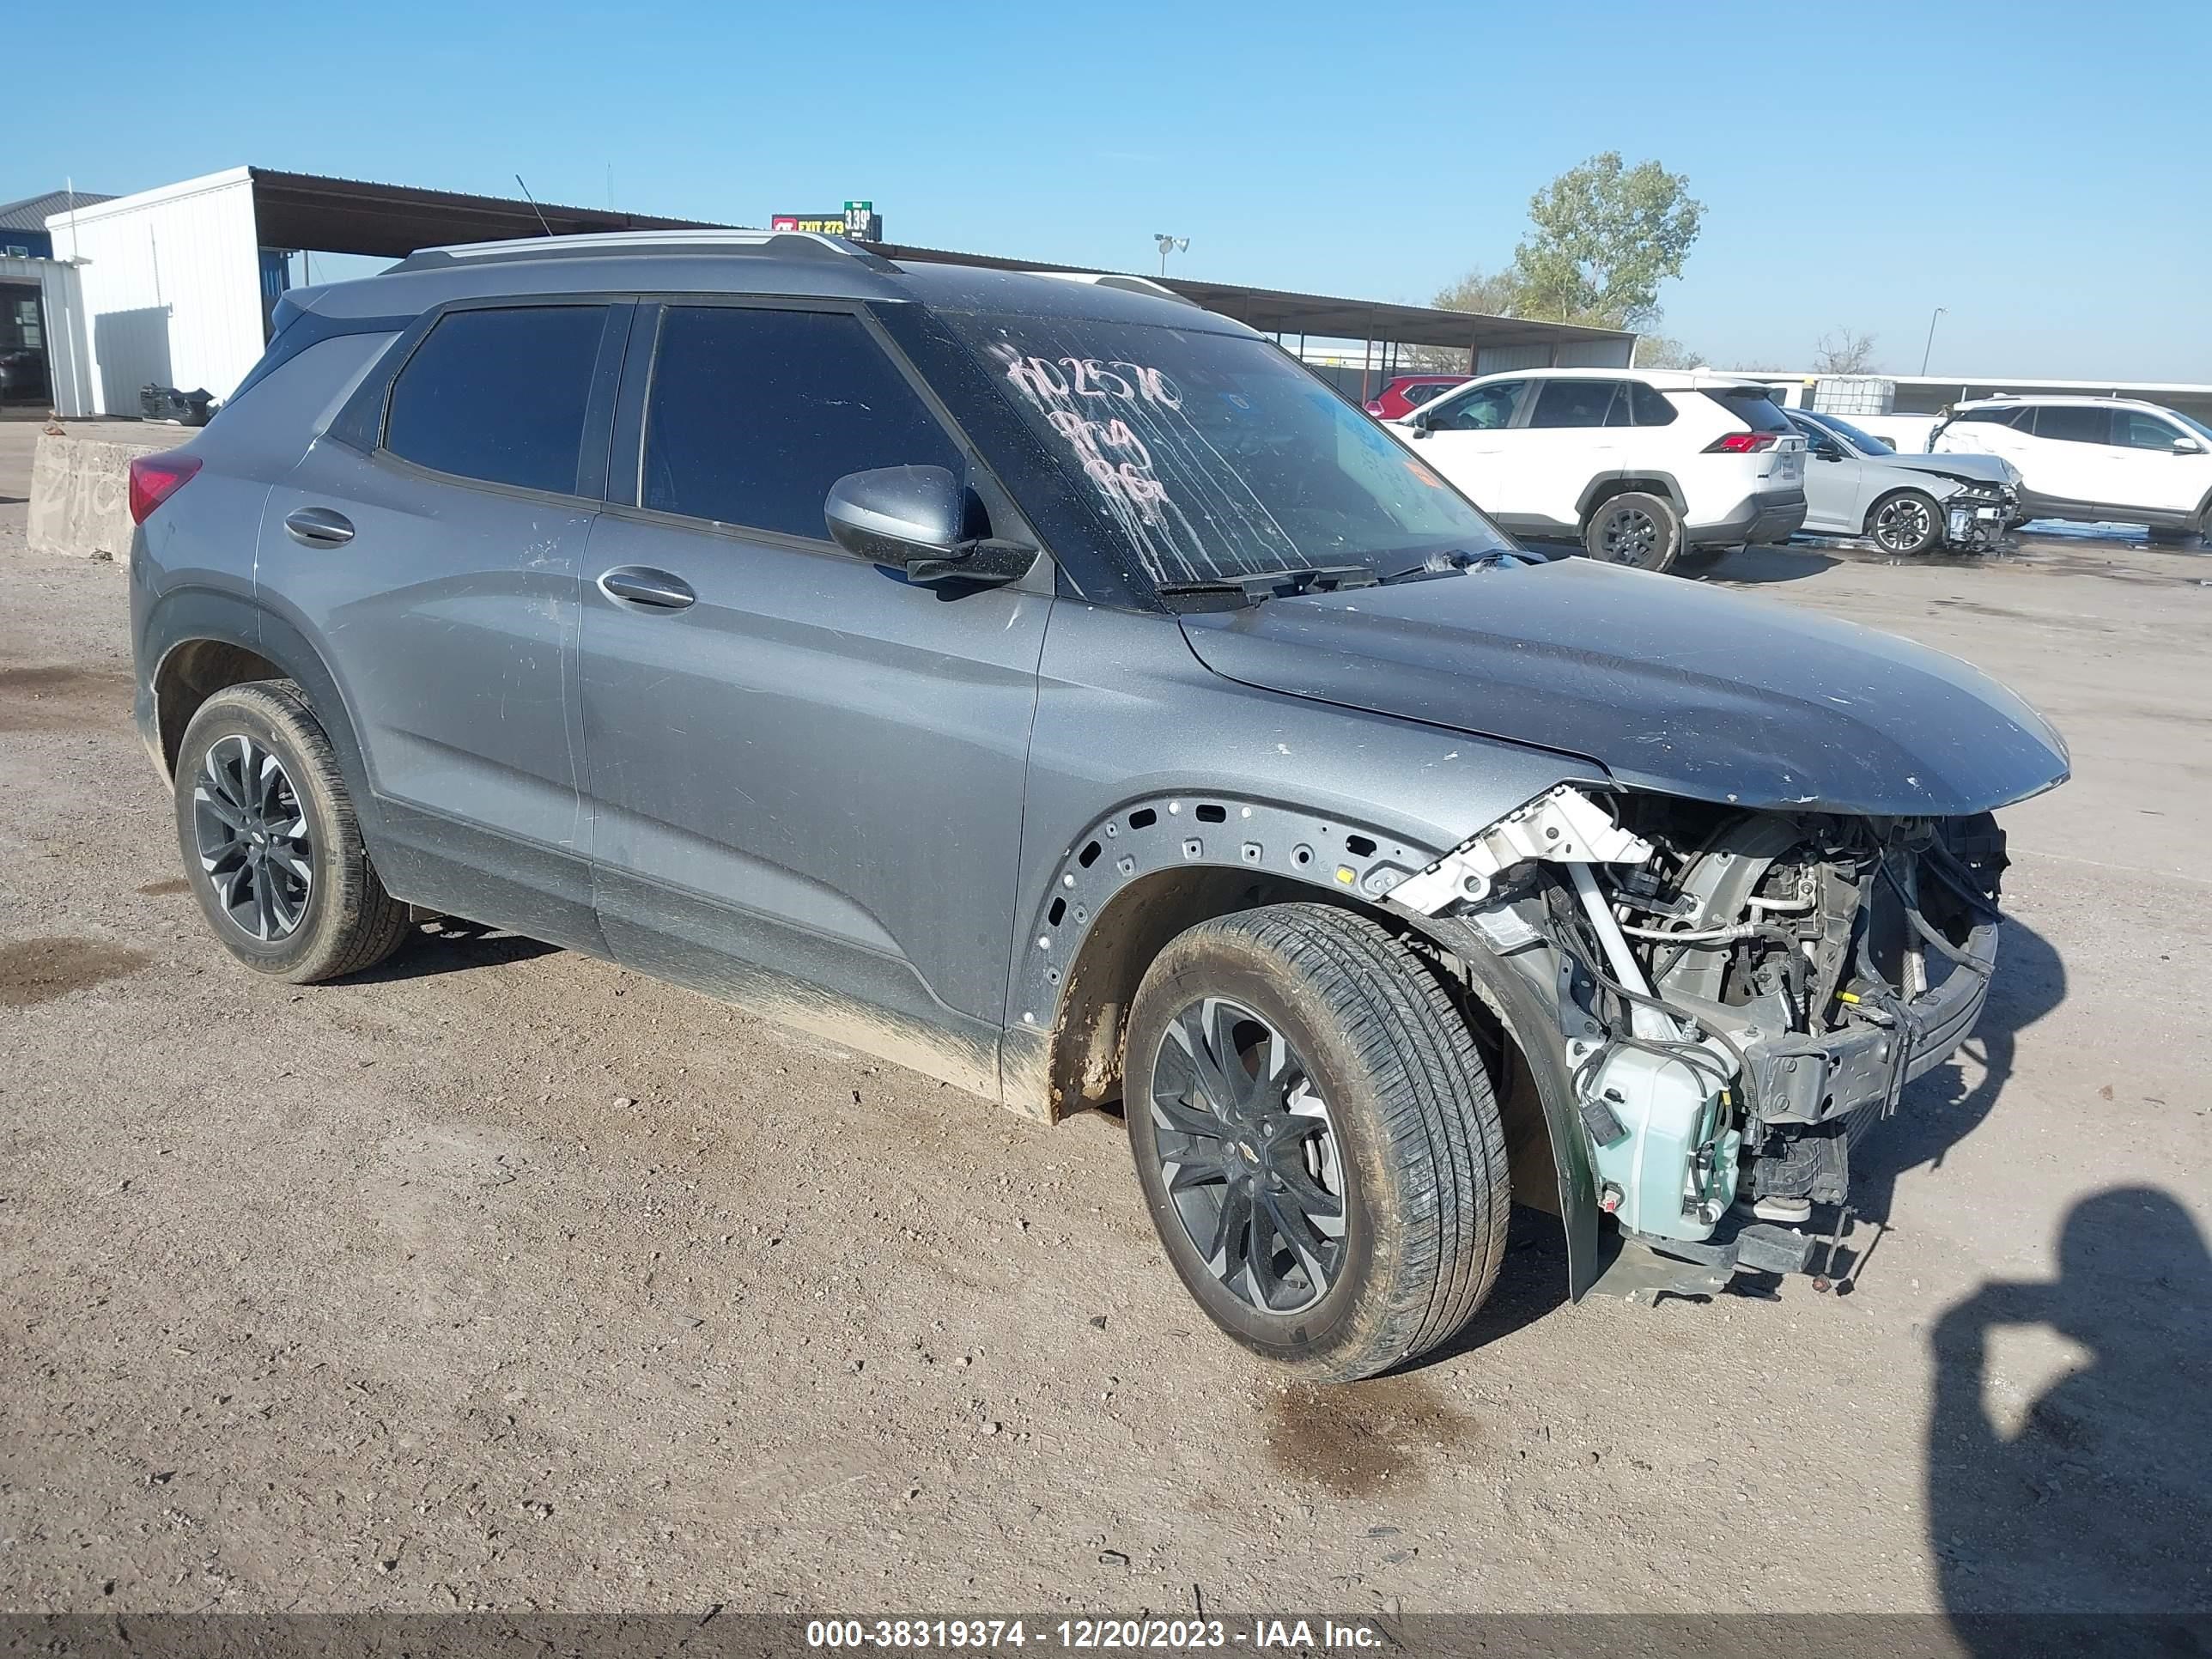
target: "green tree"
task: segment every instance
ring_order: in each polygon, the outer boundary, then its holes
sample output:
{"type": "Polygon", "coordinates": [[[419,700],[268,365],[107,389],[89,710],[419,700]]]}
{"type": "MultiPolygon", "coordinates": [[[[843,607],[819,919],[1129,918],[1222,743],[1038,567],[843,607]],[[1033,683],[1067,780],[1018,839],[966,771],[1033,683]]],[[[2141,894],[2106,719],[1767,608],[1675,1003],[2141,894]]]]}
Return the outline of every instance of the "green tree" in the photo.
{"type": "Polygon", "coordinates": [[[1521,297],[1518,283],[1511,272],[1489,273],[1477,267],[1435,295],[1432,304],[1439,308],[1505,317],[1514,316],[1521,297]]]}
{"type": "Polygon", "coordinates": [[[1688,195],[1686,175],[1669,173],[1654,160],[1628,168],[1617,151],[1598,155],[1561,174],[1530,199],[1531,232],[1518,246],[1510,273],[1521,316],[1619,328],[1646,325],[1656,317],[1656,293],[1662,282],[1678,276],[1700,228],[1704,206],[1688,195]]]}
{"type": "Polygon", "coordinates": [[[1634,349],[1633,362],[1635,367],[1672,369],[1689,369],[1706,365],[1706,357],[1678,340],[1657,334],[1644,334],[1638,337],[1634,349]]]}

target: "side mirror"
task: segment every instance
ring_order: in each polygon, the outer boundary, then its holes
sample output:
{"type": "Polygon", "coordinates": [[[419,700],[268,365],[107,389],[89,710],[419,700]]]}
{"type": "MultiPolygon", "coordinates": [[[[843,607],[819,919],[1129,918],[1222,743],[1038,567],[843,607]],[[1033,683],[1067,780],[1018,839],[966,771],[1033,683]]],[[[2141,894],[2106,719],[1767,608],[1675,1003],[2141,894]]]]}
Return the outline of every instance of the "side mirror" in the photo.
{"type": "Polygon", "coordinates": [[[2204,446],[2197,440],[2185,435],[2174,439],[2172,445],[2173,453],[2179,454],[2197,454],[2204,453],[2204,446]]]}
{"type": "Polygon", "coordinates": [[[1825,461],[1839,462],[1845,458],[1839,446],[1826,441],[1816,441],[1813,447],[1813,453],[1819,459],[1825,461]]]}
{"type": "Polygon", "coordinates": [[[961,582],[995,586],[1025,574],[1036,557],[1037,549],[1016,543],[963,537],[968,507],[964,490],[949,470],[935,466],[897,466],[847,474],[832,485],[825,501],[825,521],[832,538],[846,550],[876,563],[902,568],[909,581],[922,585],[961,582]]]}
{"type": "Polygon", "coordinates": [[[1426,438],[1430,434],[1434,416],[1434,410],[1426,405],[1413,410],[1406,419],[1404,423],[1410,428],[1413,436],[1417,439],[1426,438]]]}

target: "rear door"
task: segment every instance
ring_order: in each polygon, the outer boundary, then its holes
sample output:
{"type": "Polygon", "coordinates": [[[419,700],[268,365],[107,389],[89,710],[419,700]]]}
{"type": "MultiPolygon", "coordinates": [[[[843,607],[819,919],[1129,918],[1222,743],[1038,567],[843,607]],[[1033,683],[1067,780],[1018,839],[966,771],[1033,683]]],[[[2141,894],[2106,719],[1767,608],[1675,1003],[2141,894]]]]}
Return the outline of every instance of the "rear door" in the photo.
{"type": "Polygon", "coordinates": [[[332,672],[362,749],[377,824],[376,854],[391,888],[412,901],[550,940],[597,950],[573,723],[580,614],[580,564],[604,479],[607,422],[629,313],[624,303],[557,301],[455,306],[428,314],[392,347],[397,368],[373,372],[334,427],[270,494],[258,550],[258,591],[264,604],[315,644],[332,672]]]}
{"type": "Polygon", "coordinates": [[[617,418],[611,504],[592,529],[583,595],[582,716],[600,922],[618,960],[883,1052],[884,1037],[918,1068],[993,1092],[1005,1004],[1027,750],[1051,586],[1048,559],[1023,585],[951,596],[846,554],[825,533],[824,496],[842,474],[893,465],[944,465],[980,484],[971,452],[862,314],[809,307],[676,302],[643,308],[617,418]],[[663,590],[659,603],[623,597],[642,583],[663,590]]]}
{"type": "Polygon", "coordinates": [[[1622,382],[1611,380],[1569,377],[1539,380],[1516,442],[1513,463],[1523,480],[1532,514],[1571,532],[1579,522],[1582,500],[1594,478],[1621,471],[1623,445],[1633,445],[1626,391],[1622,382]]]}
{"type": "Polygon", "coordinates": [[[2025,446],[2028,459],[2021,463],[2026,485],[2037,495],[2064,504],[2103,507],[2115,503],[2110,492],[2119,485],[2112,464],[2112,409],[2100,404],[2045,404],[2032,410],[2032,441],[2025,446]]]}
{"type": "Polygon", "coordinates": [[[1523,478],[1518,477],[1506,459],[1519,438],[1511,423],[1530,382],[1518,379],[1477,385],[1435,400],[1420,413],[1421,427],[1403,434],[1414,443],[1419,453],[1480,507],[1503,523],[1526,522],[1534,501],[1523,478]]]}

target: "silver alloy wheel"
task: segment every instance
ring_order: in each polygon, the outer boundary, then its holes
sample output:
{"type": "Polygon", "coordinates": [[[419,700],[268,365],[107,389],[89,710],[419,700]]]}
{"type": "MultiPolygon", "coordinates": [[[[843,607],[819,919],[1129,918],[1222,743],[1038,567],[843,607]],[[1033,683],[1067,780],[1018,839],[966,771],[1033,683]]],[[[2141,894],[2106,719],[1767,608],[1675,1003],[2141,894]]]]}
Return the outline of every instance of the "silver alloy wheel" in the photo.
{"type": "Polygon", "coordinates": [[[313,849],[297,790],[275,753],[245,735],[234,733],[217,738],[203,755],[191,799],[196,851],[226,918],[248,937],[266,944],[290,936],[305,916],[313,888],[313,849]]]}
{"type": "Polygon", "coordinates": [[[1324,1297],[1342,1267],[1346,1247],[1345,1166],[1333,1118],[1302,1059],[1279,1031],[1254,1011],[1225,999],[1209,997],[1188,1006],[1167,1026],[1152,1063],[1151,1109],[1161,1182],[1188,1237],[1214,1277],[1245,1304],[1270,1316],[1300,1313],[1324,1297]]]}
{"type": "Polygon", "coordinates": [[[1650,514],[1639,508],[1630,507],[1609,509],[1601,523],[1600,541],[1608,561],[1645,568],[1654,561],[1662,538],[1662,528],[1650,514]]]}
{"type": "Polygon", "coordinates": [[[1907,495],[1884,503],[1876,512],[1873,534],[1879,546],[1892,553],[1906,554],[1920,550],[1930,540],[1935,525],[1931,510],[1924,501],[1907,495]]]}

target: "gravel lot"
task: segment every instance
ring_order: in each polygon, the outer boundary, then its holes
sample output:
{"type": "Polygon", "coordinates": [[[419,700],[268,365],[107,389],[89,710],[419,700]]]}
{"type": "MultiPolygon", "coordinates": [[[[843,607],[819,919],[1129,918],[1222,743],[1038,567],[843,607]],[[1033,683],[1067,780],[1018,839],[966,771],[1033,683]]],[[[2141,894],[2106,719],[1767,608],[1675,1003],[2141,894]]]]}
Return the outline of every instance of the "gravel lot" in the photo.
{"type": "Polygon", "coordinates": [[[1994,671],[2053,715],[2074,746],[2075,781],[2011,813],[2010,927],[1990,1018],[1962,1062],[1925,1078],[1875,1145],[1854,1293],[1565,1306],[1555,1232],[1522,1216],[1502,1290],[1455,1351],[1410,1374],[1332,1393],[1286,1390],[1203,1324],[1152,1243],[1117,1121],[1092,1115],[1047,1132],[975,1099],[592,960],[501,936],[428,938],[366,980],[306,989],[255,983],[222,956],[182,886],[167,802],[131,731],[123,568],[31,558],[21,537],[32,426],[0,426],[0,1591],[5,1609],[1117,1610],[1521,1610],[1806,1611],[2038,1607],[2212,1607],[2212,1054],[2203,984],[2212,972],[2211,558],[2107,537],[2040,540],[2004,562],[1890,567],[1844,550],[1754,550],[1715,579],[1919,638],[1994,671]]]}

